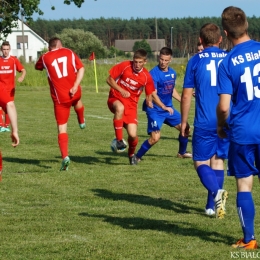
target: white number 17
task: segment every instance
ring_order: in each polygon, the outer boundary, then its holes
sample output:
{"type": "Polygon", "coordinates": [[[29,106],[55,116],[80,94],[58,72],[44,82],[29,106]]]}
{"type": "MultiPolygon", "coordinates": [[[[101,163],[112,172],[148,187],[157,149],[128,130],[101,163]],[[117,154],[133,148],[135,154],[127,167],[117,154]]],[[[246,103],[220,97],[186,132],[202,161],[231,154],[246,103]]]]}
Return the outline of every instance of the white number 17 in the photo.
{"type": "Polygon", "coordinates": [[[58,78],[60,78],[68,76],[67,65],[67,57],[65,56],[63,57],[59,57],[61,58],[56,59],[52,62],[52,66],[54,67],[57,74],[58,78]],[[58,65],[58,63],[62,63],[62,73],[58,65]]]}

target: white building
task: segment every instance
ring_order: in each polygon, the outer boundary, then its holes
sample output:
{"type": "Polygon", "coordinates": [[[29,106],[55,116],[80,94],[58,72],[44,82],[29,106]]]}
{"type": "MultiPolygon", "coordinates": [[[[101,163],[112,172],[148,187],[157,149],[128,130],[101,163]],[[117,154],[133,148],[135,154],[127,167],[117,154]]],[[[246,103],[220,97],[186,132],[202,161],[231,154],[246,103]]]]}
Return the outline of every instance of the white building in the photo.
{"type": "Polygon", "coordinates": [[[22,26],[22,21],[18,20],[17,24],[17,28],[13,28],[11,34],[7,35],[6,41],[10,41],[9,42],[11,46],[11,55],[16,57],[19,58],[22,56],[24,56],[22,52],[25,51],[25,54],[26,62],[33,62],[37,60],[42,50],[48,48],[48,43],[24,23],[23,29],[22,26]],[[25,46],[24,50],[23,49],[23,37],[25,46]],[[24,32],[24,38],[23,35],[23,30],[24,32]]]}

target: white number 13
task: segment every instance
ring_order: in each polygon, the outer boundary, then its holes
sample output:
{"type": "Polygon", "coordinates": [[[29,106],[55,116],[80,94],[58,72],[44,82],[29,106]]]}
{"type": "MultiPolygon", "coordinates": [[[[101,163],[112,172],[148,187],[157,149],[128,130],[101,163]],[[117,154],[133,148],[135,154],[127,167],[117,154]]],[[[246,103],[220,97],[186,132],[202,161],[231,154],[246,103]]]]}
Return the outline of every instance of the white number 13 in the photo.
{"type": "Polygon", "coordinates": [[[60,78],[68,76],[67,65],[67,57],[65,56],[63,57],[59,57],[61,58],[56,59],[52,62],[52,66],[54,67],[57,74],[58,78],[60,78]],[[58,65],[58,63],[62,63],[62,73],[58,65]]]}

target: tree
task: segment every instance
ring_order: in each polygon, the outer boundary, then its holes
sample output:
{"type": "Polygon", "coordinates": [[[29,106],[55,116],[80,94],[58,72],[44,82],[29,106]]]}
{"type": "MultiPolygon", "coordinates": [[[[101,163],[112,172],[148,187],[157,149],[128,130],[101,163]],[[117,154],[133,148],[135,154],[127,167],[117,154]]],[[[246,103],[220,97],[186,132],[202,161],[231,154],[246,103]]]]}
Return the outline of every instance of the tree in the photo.
{"type": "Polygon", "coordinates": [[[133,48],[133,52],[134,52],[139,49],[143,49],[147,51],[147,55],[149,58],[153,56],[152,53],[151,47],[147,41],[145,40],[141,40],[143,41],[136,41],[134,44],[133,48]]]}
{"type": "MultiPolygon", "coordinates": [[[[39,8],[40,0],[0,0],[0,32],[3,36],[5,39],[7,35],[11,33],[12,28],[16,27],[17,25],[16,21],[19,19],[20,15],[22,15],[26,21],[30,22],[34,13],[38,13],[39,15],[43,15],[43,13],[39,8]]],[[[77,7],[81,7],[82,3],[86,0],[64,0],[64,4],[71,5],[69,4],[74,3],[77,7]]],[[[52,5],[51,9],[55,9],[54,5],[53,7],[52,5]]]]}
{"type": "Polygon", "coordinates": [[[92,32],[86,31],[79,29],[75,29],[69,28],[71,29],[65,29],[59,34],[55,35],[61,39],[64,46],[71,49],[77,53],[81,58],[85,58],[89,57],[92,52],[95,52],[95,56],[98,58],[103,58],[107,56],[108,52],[106,48],[103,45],[102,41],[99,40],[92,32]]]}

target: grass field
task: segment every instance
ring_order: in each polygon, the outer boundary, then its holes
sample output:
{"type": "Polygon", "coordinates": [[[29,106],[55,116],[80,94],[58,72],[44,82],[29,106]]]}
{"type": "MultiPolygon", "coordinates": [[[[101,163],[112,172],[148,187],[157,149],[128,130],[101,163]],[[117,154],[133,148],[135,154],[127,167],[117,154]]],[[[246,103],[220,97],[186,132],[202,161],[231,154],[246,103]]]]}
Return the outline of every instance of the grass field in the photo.
{"type": "MultiPolygon", "coordinates": [[[[104,82],[100,82],[100,92],[96,94],[94,85],[83,87],[83,100],[85,104],[87,128],[82,131],[78,126],[75,114],[72,109],[68,125],[70,157],[72,161],[68,172],[59,172],[61,160],[57,142],[57,132],[47,81],[38,87],[24,86],[17,87],[16,99],[19,121],[19,131],[21,144],[13,150],[8,133],[0,133],[0,139],[4,165],[3,180],[0,184],[0,200],[1,216],[0,229],[1,239],[0,260],[72,260],[91,259],[121,260],[125,259],[142,260],[168,260],[207,259],[211,260],[243,258],[243,251],[233,250],[229,246],[242,236],[235,204],[236,191],[234,178],[226,178],[225,187],[229,192],[227,207],[227,216],[222,220],[209,217],[204,214],[206,191],[202,186],[193,167],[192,161],[188,159],[177,159],[178,143],[178,132],[168,127],[163,128],[161,141],[147,153],[143,161],[136,166],[130,166],[126,153],[116,155],[110,151],[110,143],[114,136],[112,124],[112,115],[106,105],[108,89],[104,82]]],[[[146,116],[139,107],[139,147],[146,138],[146,116]]],[[[259,185],[255,182],[254,193],[257,214],[259,208],[259,185]]],[[[256,238],[259,231],[259,213],[256,217],[256,238]]]]}

